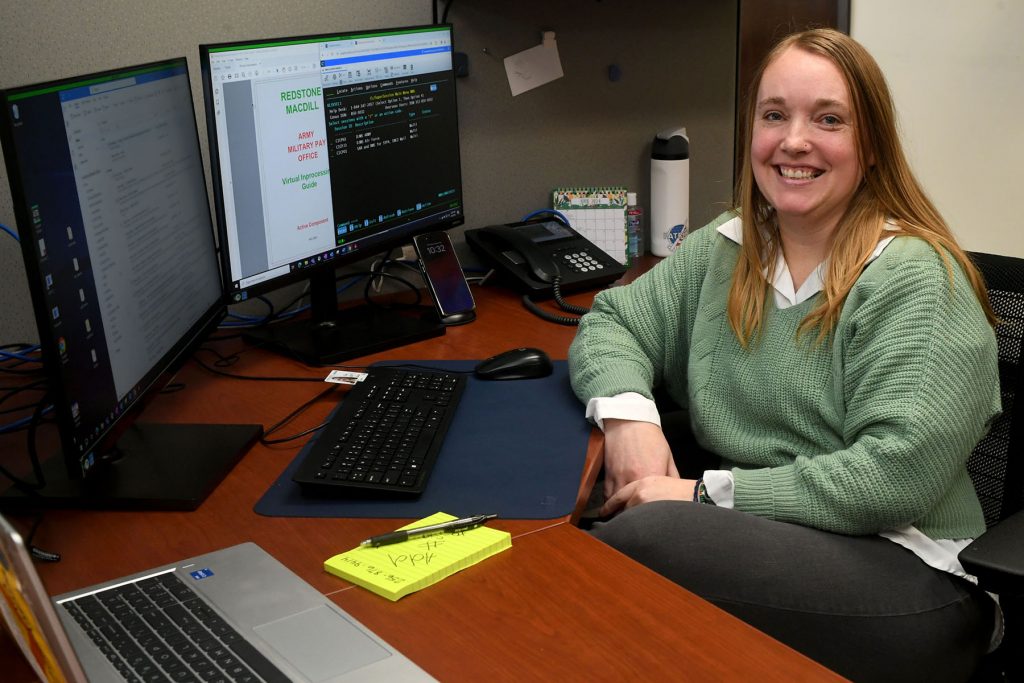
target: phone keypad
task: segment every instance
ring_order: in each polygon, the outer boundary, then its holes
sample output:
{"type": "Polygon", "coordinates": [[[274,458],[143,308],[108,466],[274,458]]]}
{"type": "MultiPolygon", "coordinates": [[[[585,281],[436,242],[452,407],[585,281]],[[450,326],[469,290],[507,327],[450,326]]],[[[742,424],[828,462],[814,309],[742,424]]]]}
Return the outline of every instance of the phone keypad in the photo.
{"type": "Polygon", "coordinates": [[[594,272],[605,269],[603,264],[602,264],[585,250],[581,249],[580,250],[565,252],[562,255],[562,260],[572,271],[580,273],[589,272],[594,272]]]}

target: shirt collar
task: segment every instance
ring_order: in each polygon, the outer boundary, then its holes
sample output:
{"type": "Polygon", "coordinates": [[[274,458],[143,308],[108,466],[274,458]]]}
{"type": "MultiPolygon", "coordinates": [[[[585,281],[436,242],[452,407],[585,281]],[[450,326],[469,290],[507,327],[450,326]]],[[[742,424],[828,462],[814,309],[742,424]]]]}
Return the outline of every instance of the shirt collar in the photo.
{"type": "MultiPolygon", "coordinates": [[[[775,274],[772,284],[776,307],[782,309],[797,305],[811,298],[823,289],[827,260],[820,263],[805,280],[797,291],[794,287],[791,273],[781,250],[778,251],[775,274]]],[[[736,217],[716,228],[718,232],[728,239],[738,244],[742,244],[742,218],[736,217]]],[[[895,236],[890,236],[879,241],[866,263],[870,263],[878,258],[895,236]]],[[[887,229],[896,229],[891,223],[887,223],[887,229]]],[[[764,272],[767,276],[767,267],[764,272]]]]}

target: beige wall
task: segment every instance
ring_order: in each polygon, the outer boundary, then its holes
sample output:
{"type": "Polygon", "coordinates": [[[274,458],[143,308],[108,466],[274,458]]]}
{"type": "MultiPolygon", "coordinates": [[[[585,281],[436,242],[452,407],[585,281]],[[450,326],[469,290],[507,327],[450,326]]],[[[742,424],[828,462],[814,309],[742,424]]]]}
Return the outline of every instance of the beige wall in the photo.
{"type": "Polygon", "coordinates": [[[1024,237],[1015,200],[1021,195],[1021,161],[1024,156],[1024,126],[1020,125],[1024,104],[1024,3],[1019,0],[853,0],[851,8],[851,34],[870,50],[884,70],[897,105],[905,147],[917,175],[965,248],[1024,258],[1024,237]]]}

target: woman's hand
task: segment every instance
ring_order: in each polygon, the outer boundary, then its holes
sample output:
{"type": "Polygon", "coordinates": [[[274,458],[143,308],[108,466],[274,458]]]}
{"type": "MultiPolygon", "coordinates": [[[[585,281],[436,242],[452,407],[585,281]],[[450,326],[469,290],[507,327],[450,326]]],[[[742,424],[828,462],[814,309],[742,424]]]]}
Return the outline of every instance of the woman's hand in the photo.
{"type": "Polygon", "coordinates": [[[620,489],[606,501],[599,512],[602,517],[606,517],[633,506],[659,500],[692,500],[693,491],[696,484],[695,480],[681,479],[677,476],[649,476],[630,483],[620,489]]]}
{"type": "Polygon", "coordinates": [[[606,419],[603,424],[604,438],[604,493],[606,498],[610,498],[628,484],[650,476],[668,476],[678,480],[679,475],[666,439],[660,427],[650,422],[615,419],[606,419]]]}

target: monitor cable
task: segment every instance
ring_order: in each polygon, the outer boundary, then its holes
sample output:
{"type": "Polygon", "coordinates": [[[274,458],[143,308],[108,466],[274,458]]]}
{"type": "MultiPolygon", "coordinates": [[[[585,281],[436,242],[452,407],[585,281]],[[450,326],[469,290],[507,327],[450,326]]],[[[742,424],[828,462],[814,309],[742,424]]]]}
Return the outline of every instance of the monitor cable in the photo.
{"type": "Polygon", "coordinates": [[[367,303],[372,305],[386,308],[401,309],[408,309],[420,306],[422,299],[422,292],[415,284],[400,276],[385,272],[384,268],[390,263],[403,263],[400,261],[387,259],[380,263],[380,271],[373,267],[369,272],[369,276],[364,287],[364,297],[367,303]],[[375,288],[375,281],[379,281],[378,278],[387,278],[395,281],[412,291],[415,295],[415,300],[411,303],[402,303],[385,306],[374,301],[371,294],[371,290],[375,288]]]}
{"type": "Polygon", "coordinates": [[[237,360],[237,356],[224,356],[215,350],[205,346],[197,349],[197,355],[194,355],[192,360],[208,372],[218,375],[235,379],[255,381],[285,381],[308,382],[322,382],[322,378],[316,377],[276,376],[269,376],[247,375],[227,372],[215,366],[222,362],[226,365],[230,366],[237,360]],[[198,351],[205,351],[213,354],[219,357],[219,361],[212,366],[198,357],[198,351]]]}
{"type": "Polygon", "coordinates": [[[17,343],[0,345],[0,373],[16,375],[38,375],[44,372],[42,355],[29,355],[39,353],[41,347],[37,344],[17,343]],[[33,367],[22,368],[27,364],[35,366],[33,367]]]}
{"type": "Polygon", "coordinates": [[[280,444],[294,440],[315,432],[323,428],[327,423],[326,421],[316,426],[286,437],[282,437],[275,439],[268,439],[267,437],[278,431],[306,409],[321,399],[327,396],[338,388],[338,384],[332,384],[309,400],[304,403],[273,425],[265,430],[259,441],[262,444],[267,446],[280,444]]]}
{"type": "Polygon", "coordinates": [[[48,391],[36,405],[27,427],[27,450],[35,481],[26,480],[16,475],[5,467],[0,464],[0,474],[10,480],[14,488],[29,496],[39,496],[38,492],[46,486],[46,481],[37,451],[36,438],[37,427],[42,420],[42,415],[49,409],[48,402],[49,394],[48,391]]]}

